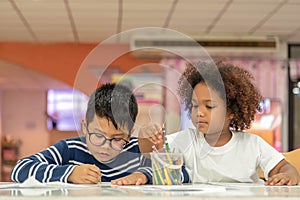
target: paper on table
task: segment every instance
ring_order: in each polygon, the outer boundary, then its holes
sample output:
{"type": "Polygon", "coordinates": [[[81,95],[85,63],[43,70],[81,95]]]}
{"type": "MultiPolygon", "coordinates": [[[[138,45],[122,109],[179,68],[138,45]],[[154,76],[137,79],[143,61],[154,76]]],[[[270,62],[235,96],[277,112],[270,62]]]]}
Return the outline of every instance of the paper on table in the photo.
{"type": "Polygon", "coordinates": [[[64,188],[75,188],[92,187],[96,187],[101,185],[100,183],[98,184],[73,184],[61,182],[56,182],[42,183],[37,180],[33,177],[30,177],[22,183],[3,184],[0,185],[0,189],[9,188],[51,188],[55,187],[64,188]]]}
{"type": "Polygon", "coordinates": [[[239,187],[237,188],[244,187],[248,187],[246,188],[253,187],[265,187],[263,183],[242,183],[226,182],[212,182],[208,184],[221,186],[228,187],[239,187]]]}
{"type": "Polygon", "coordinates": [[[203,184],[198,184],[196,185],[152,185],[132,186],[119,186],[121,187],[129,189],[137,190],[142,192],[155,191],[160,192],[158,191],[165,192],[167,191],[172,192],[181,192],[198,193],[217,192],[222,192],[226,191],[226,188],[221,186],[215,186],[203,184]]]}
{"type": "Polygon", "coordinates": [[[226,188],[249,188],[266,187],[282,187],[280,188],[285,187],[300,187],[300,186],[285,186],[287,185],[279,186],[266,186],[262,183],[239,183],[223,182],[212,182],[209,184],[213,185],[222,186],[226,188]]]}

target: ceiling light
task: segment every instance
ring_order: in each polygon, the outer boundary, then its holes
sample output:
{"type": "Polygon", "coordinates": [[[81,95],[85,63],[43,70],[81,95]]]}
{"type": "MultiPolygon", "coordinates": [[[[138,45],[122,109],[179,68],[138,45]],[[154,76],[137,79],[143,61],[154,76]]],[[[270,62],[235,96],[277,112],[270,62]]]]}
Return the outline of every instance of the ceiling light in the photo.
{"type": "Polygon", "coordinates": [[[293,88],[292,92],[294,92],[292,93],[296,95],[297,94],[298,95],[300,91],[300,89],[298,88],[293,88]]]}

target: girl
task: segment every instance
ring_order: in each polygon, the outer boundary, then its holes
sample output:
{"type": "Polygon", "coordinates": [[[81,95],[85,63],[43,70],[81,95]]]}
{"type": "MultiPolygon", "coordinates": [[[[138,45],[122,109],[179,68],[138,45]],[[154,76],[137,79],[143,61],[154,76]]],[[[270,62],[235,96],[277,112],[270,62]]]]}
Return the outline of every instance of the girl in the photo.
{"type": "MultiPolygon", "coordinates": [[[[297,185],[299,181],[299,175],[295,168],[287,162],[282,154],[278,152],[271,146],[258,136],[244,132],[244,130],[250,128],[251,123],[254,119],[255,114],[260,108],[259,104],[262,98],[258,90],[252,82],[253,77],[249,72],[241,68],[223,62],[213,63],[200,62],[196,64],[188,66],[179,80],[179,95],[187,110],[195,128],[191,128],[166,136],[171,148],[178,152],[183,153],[185,165],[192,182],[259,182],[260,180],[256,169],[260,167],[267,178],[265,185],[297,185]]],[[[162,138],[161,133],[149,138],[155,143],[161,143],[162,138]]]]}

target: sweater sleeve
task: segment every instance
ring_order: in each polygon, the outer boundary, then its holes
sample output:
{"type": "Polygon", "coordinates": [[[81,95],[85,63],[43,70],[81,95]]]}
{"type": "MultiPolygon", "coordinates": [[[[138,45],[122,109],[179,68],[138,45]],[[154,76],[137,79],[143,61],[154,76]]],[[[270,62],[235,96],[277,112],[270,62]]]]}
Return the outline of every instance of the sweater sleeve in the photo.
{"type": "Polygon", "coordinates": [[[141,154],[140,159],[140,167],[136,170],[142,173],[146,176],[148,180],[147,184],[152,184],[152,175],[151,160],[148,158],[147,158],[141,154]]]}
{"type": "Polygon", "coordinates": [[[15,182],[23,182],[30,177],[35,177],[38,181],[43,182],[52,182],[54,181],[67,182],[67,178],[74,169],[75,165],[68,164],[69,158],[69,150],[66,141],[62,140],[51,146],[45,150],[38,153],[25,158],[19,160],[12,170],[10,175],[12,180],[15,182]]]}
{"type": "Polygon", "coordinates": [[[182,183],[190,183],[191,181],[188,174],[187,170],[186,170],[184,165],[182,166],[181,179],[182,183]]]}

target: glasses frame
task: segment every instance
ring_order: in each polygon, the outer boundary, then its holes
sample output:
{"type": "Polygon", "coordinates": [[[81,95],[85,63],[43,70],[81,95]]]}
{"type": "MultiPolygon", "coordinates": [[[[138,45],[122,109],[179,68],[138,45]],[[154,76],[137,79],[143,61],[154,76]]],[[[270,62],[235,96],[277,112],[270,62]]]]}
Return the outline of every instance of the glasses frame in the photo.
{"type": "Polygon", "coordinates": [[[112,149],[116,151],[120,151],[124,149],[124,147],[130,142],[122,138],[114,138],[108,139],[103,133],[99,133],[91,132],[88,130],[88,128],[86,128],[87,130],[87,132],[89,136],[89,140],[92,145],[97,146],[99,147],[104,145],[106,142],[107,141],[111,142],[109,144],[112,149]],[[91,135],[98,135],[103,137],[104,139],[102,143],[103,144],[94,144],[91,139],[91,135]],[[114,140],[122,140],[124,143],[120,149],[117,149],[113,147],[112,142],[114,140]]]}

